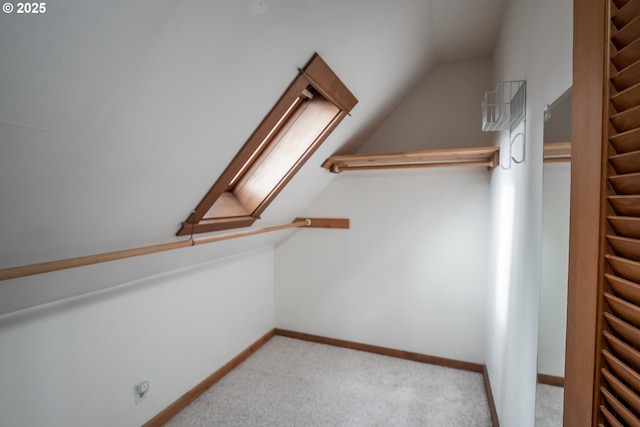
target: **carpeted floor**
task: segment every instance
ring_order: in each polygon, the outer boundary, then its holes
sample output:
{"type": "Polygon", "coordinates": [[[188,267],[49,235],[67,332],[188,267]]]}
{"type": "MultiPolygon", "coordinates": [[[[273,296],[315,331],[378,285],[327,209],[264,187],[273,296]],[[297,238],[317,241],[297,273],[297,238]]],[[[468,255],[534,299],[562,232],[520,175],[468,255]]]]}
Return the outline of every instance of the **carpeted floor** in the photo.
{"type": "Polygon", "coordinates": [[[458,427],[491,426],[490,416],[482,374],[447,368],[314,343],[276,336],[169,422],[167,426],[418,426],[458,427]]]}
{"type": "Polygon", "coordinates": [[[564,388],[562,387],[551,386],[538,383],[536,390],[536,414],[535,427],[558,427],[562,426],[563,410],[563,400],[564,388]]]}

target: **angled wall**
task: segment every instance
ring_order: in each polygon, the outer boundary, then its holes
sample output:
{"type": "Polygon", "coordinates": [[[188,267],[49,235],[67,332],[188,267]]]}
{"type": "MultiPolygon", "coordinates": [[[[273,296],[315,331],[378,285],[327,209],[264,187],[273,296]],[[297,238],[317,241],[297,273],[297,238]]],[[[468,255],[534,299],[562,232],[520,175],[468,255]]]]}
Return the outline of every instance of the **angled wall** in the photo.
{"type": "MultiPolygon", "coordinates": [[[[489,210],[489,170],[463,167],[396,171],[345,172],[337,177],[307,210],[310,215],[345,217],[351,218],[351,230],[311,230],[305,233],[297,233],[276,246],[276,325],[280,328],[484,364],[485,356],[486,292],[489,210]]],[[[391,151],[468,146],[487,137],[480,130],[482,88],[490,84],[491,62],[487,60],[460,61],[436,68],[420,83],[363,147],[362,152],[391,151]],[[454,104],[462,111],[470,111],[456,125],[455,132],[451,127],[453,119],[428,121],[433,112],[447,117],[454,104]],[[451,133],[470,137],[452,138],[451,133]]]]}
{"type": "Polygon", "coordinates": [[[251,252],[123,284],[105,291],[0,316],[0,424],[8,426],[44,426],[61,427],[141,425],[219,368],[272,328],[274,324],[273,281],[273,248],[268,246],[251,252]],[[146,399],[135,405],[134,384],[147,379],[151,386],[146,399]]]}
{"type": "Polygon", "coordinates": [[[490,59],[480,58],[444,64],[433,68],[429,73],[409,94],[360,149],[358,153],[372,153],[466,147],[488,146],[492,145],[491,135],[481,131],[481,121],[480,104],[484,93],[492,82],[492,65],[490,59]]]}

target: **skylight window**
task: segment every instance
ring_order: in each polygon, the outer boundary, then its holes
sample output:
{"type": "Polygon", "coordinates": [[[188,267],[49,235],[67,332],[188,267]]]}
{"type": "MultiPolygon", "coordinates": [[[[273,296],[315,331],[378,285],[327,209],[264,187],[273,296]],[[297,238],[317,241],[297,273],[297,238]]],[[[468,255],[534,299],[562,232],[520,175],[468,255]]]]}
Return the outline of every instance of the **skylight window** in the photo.
{"type": "Polygon", "coordinates": [[[355,98],[319,55],[315,54],[253,133],[232,161],[181,227],[177,235],[187,235],[250,226],[259,218],[261,214],[319,146],[358,102],[355,98]]]}

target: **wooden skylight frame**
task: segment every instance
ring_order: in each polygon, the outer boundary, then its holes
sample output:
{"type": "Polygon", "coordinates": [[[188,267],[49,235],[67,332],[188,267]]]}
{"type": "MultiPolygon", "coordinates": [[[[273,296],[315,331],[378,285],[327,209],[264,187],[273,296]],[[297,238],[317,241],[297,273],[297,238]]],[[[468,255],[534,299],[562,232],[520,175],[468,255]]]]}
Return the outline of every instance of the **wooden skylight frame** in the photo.
{"type": "Polygon", "coordinates": [[[294,80],[190,215],[183,223],[177,235],[188,235],[251,226],[289,181],[322,143],[358,102],[354,96],[316,52],[294,80]]]}

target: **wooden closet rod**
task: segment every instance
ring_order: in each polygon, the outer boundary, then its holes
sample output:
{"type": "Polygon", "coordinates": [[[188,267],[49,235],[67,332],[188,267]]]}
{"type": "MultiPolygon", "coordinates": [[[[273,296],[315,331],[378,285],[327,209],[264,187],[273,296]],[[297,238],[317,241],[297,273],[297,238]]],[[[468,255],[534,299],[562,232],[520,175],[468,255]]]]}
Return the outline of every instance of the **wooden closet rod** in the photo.
{"type": "Polygon", "coordinates": [[[344,228],[349,228],[349,221],[344,219],[318,218],[305,219],[297,218],[293,223],[267,227],[259,229],[247,230],[212,236],[154,245],[142,247],[60,260],[0,269],[0,281],[49,272],[122,259],[192,246],[210,243],[242,237],[299,227],[344,228]]]}

